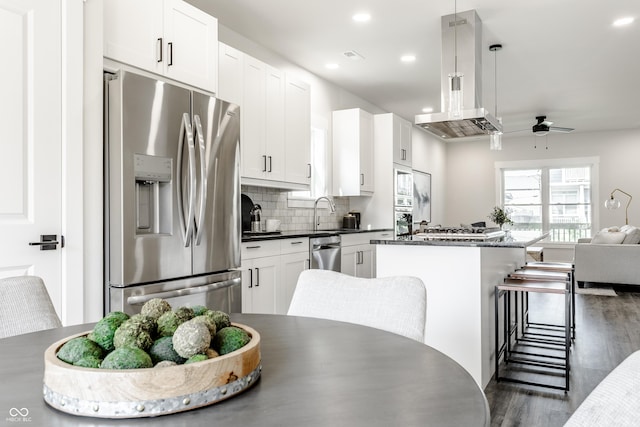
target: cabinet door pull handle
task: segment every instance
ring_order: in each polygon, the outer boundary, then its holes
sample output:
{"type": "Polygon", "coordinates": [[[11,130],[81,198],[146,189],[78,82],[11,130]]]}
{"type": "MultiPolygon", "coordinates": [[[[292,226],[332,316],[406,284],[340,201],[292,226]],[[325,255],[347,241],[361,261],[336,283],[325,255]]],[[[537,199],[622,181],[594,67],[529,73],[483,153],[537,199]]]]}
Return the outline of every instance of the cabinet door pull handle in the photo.
{"type": "Polygon", "coordinates": [[[254,286],[258,287],[260,283],[259,268],[255,268],[256,272],[256,285],[254,286]]]}
{"type": "Polygon", "coordinates": [[[269,161],[269,165],[268,172],[272,172],[272,156],[268,156],[269,161]]]}
{"type": "Polygon", "coordinates": [[[301,241],[295,241],[297,242],[293,242],[289,243],[292,245],[296,245],[304,243],[301,241]]]}
{"type": "Polygon", "coordinates": [[[308,168],[308,174],[307,178],[311,178],[312,171],[311,166],[311,164],[309,163],[307,164],[308,168]]]}
{"type": "Polygon", "coordinates": [[[250,278],[250,282],[248,288],[252,288],[253,286],[253,269],[249,269],[250,278]]]}
{"type": "Polygon", "coordinates": [[[364,185],[364,174],[361,174],[361,183],[359,184],[364,185]]]}
{"type": "Polygon", "coordinates": [[[258,249],[262,247],[259,245],[255,246],[247,246],[246,249],[258,249]]]}
{"type": "Polygon", "coordinates": [[[170,42],[167,44],[168,48],[168,66],[172,66],[173,64],[173,42],[170,42]]]}
{"type": "Polygon", "coordinates": [[[157,62],[159,63],[163,61],[163,55],[162,57],[163,49],[163,38],[158,38],[157,41],[156,52],[157,62]]]}
{"type": "Polygon", "coordinates": [[[267,156],[265,155],[261,156],[263,157],[263,171],[261,172],[266,172],[267,170],[267,156]]]}

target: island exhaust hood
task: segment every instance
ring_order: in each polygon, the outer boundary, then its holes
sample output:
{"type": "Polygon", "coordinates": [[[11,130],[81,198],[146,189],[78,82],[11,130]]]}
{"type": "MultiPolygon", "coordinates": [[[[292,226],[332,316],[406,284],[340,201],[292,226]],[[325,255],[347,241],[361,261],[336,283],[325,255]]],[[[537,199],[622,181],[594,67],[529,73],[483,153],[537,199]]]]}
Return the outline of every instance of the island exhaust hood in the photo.
{"type": "Polygon", "coordinates": [[[441,113],[415,115],[415,124],[421,127],[440,138],[450,139],[488,135],[496,131],[502,131],[502,124],[485,109],[481,107],[482,83],[482,24],[475,10],[471,10],[441,17],[442,33],[441,79],[441,113]],[[454,49],[457,50],[457,69],[464,75],[463,88],[463,109],[461,116],[455,117],[449,112],[449,80],[448,75],[454,71],[454,49]]]}

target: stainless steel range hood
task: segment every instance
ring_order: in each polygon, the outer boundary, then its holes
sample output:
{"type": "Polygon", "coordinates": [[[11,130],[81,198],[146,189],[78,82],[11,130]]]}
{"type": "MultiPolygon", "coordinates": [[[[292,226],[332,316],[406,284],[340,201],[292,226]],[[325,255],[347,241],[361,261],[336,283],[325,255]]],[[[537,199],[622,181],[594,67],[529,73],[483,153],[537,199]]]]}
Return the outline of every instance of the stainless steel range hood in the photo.
{"type": "Polygon", "coordinates": [[[502,131],[502,124],[485,109],[481,107],[482,83],[482,24],[475,10],[471,10],[441,17],[442,31],[441,83],[441,113],[416,115],[414,123],[440,138],[449,139],[487,135],[495,131],[502,131]],[[458,69],[463,75],[463,107],[462,116],[454,117],[448,112],[449,108],[449,82],[448,75],[454,71],[454,50],[457,46],[458,69]],[[456,36],[458,44],[454,45],[456,36]],[[453,20],[457,17],[457,23],[453,20]]]}

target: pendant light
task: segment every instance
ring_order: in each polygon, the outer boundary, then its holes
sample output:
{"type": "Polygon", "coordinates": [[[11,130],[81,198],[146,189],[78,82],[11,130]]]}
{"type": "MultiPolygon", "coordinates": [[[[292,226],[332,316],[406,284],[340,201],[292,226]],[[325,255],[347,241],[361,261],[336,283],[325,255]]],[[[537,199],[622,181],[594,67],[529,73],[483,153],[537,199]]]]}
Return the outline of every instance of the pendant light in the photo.
{"type": "MultiPolygon", "coordinates": [[[[497,54],[496,52],[502,49],[502,44],[492,44],[489,48],[490,51],[494,52],[494,79],[495,101],[495,116],[498,121],[502,123],[501,117],[498,117],[498,102],[497,79],[497,54]]],[[[490,150],[496,150],[494,151],[502,150],[502,131],[495,131],[490,134],[490,150]]]]}
{"type": "Polygon", "coordinates": [[[457,28],[458,24],[457,19],[457,1],[454,0],[454,73],[448,75],[449,79],[449,115],[453,118],[457,118],[462,116],[463,104],[463,75],[457,71],[457,28]]]}

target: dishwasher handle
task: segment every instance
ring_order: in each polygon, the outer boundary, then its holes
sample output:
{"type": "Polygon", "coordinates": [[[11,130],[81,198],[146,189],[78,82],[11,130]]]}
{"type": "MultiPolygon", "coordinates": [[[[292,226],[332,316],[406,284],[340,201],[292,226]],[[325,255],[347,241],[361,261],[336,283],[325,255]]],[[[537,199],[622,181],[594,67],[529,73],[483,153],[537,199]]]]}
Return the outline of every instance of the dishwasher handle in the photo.
{"type": "Polygon", "coordinates": [[[127,304],[132,305],[141,305],[154,298],[160,298],[165,299],[204,293],[241,284],[241,280],[240,276],[235,278],[200,286],[180,289],[143,295],[131,296],[127,298],[127,304]]]}

